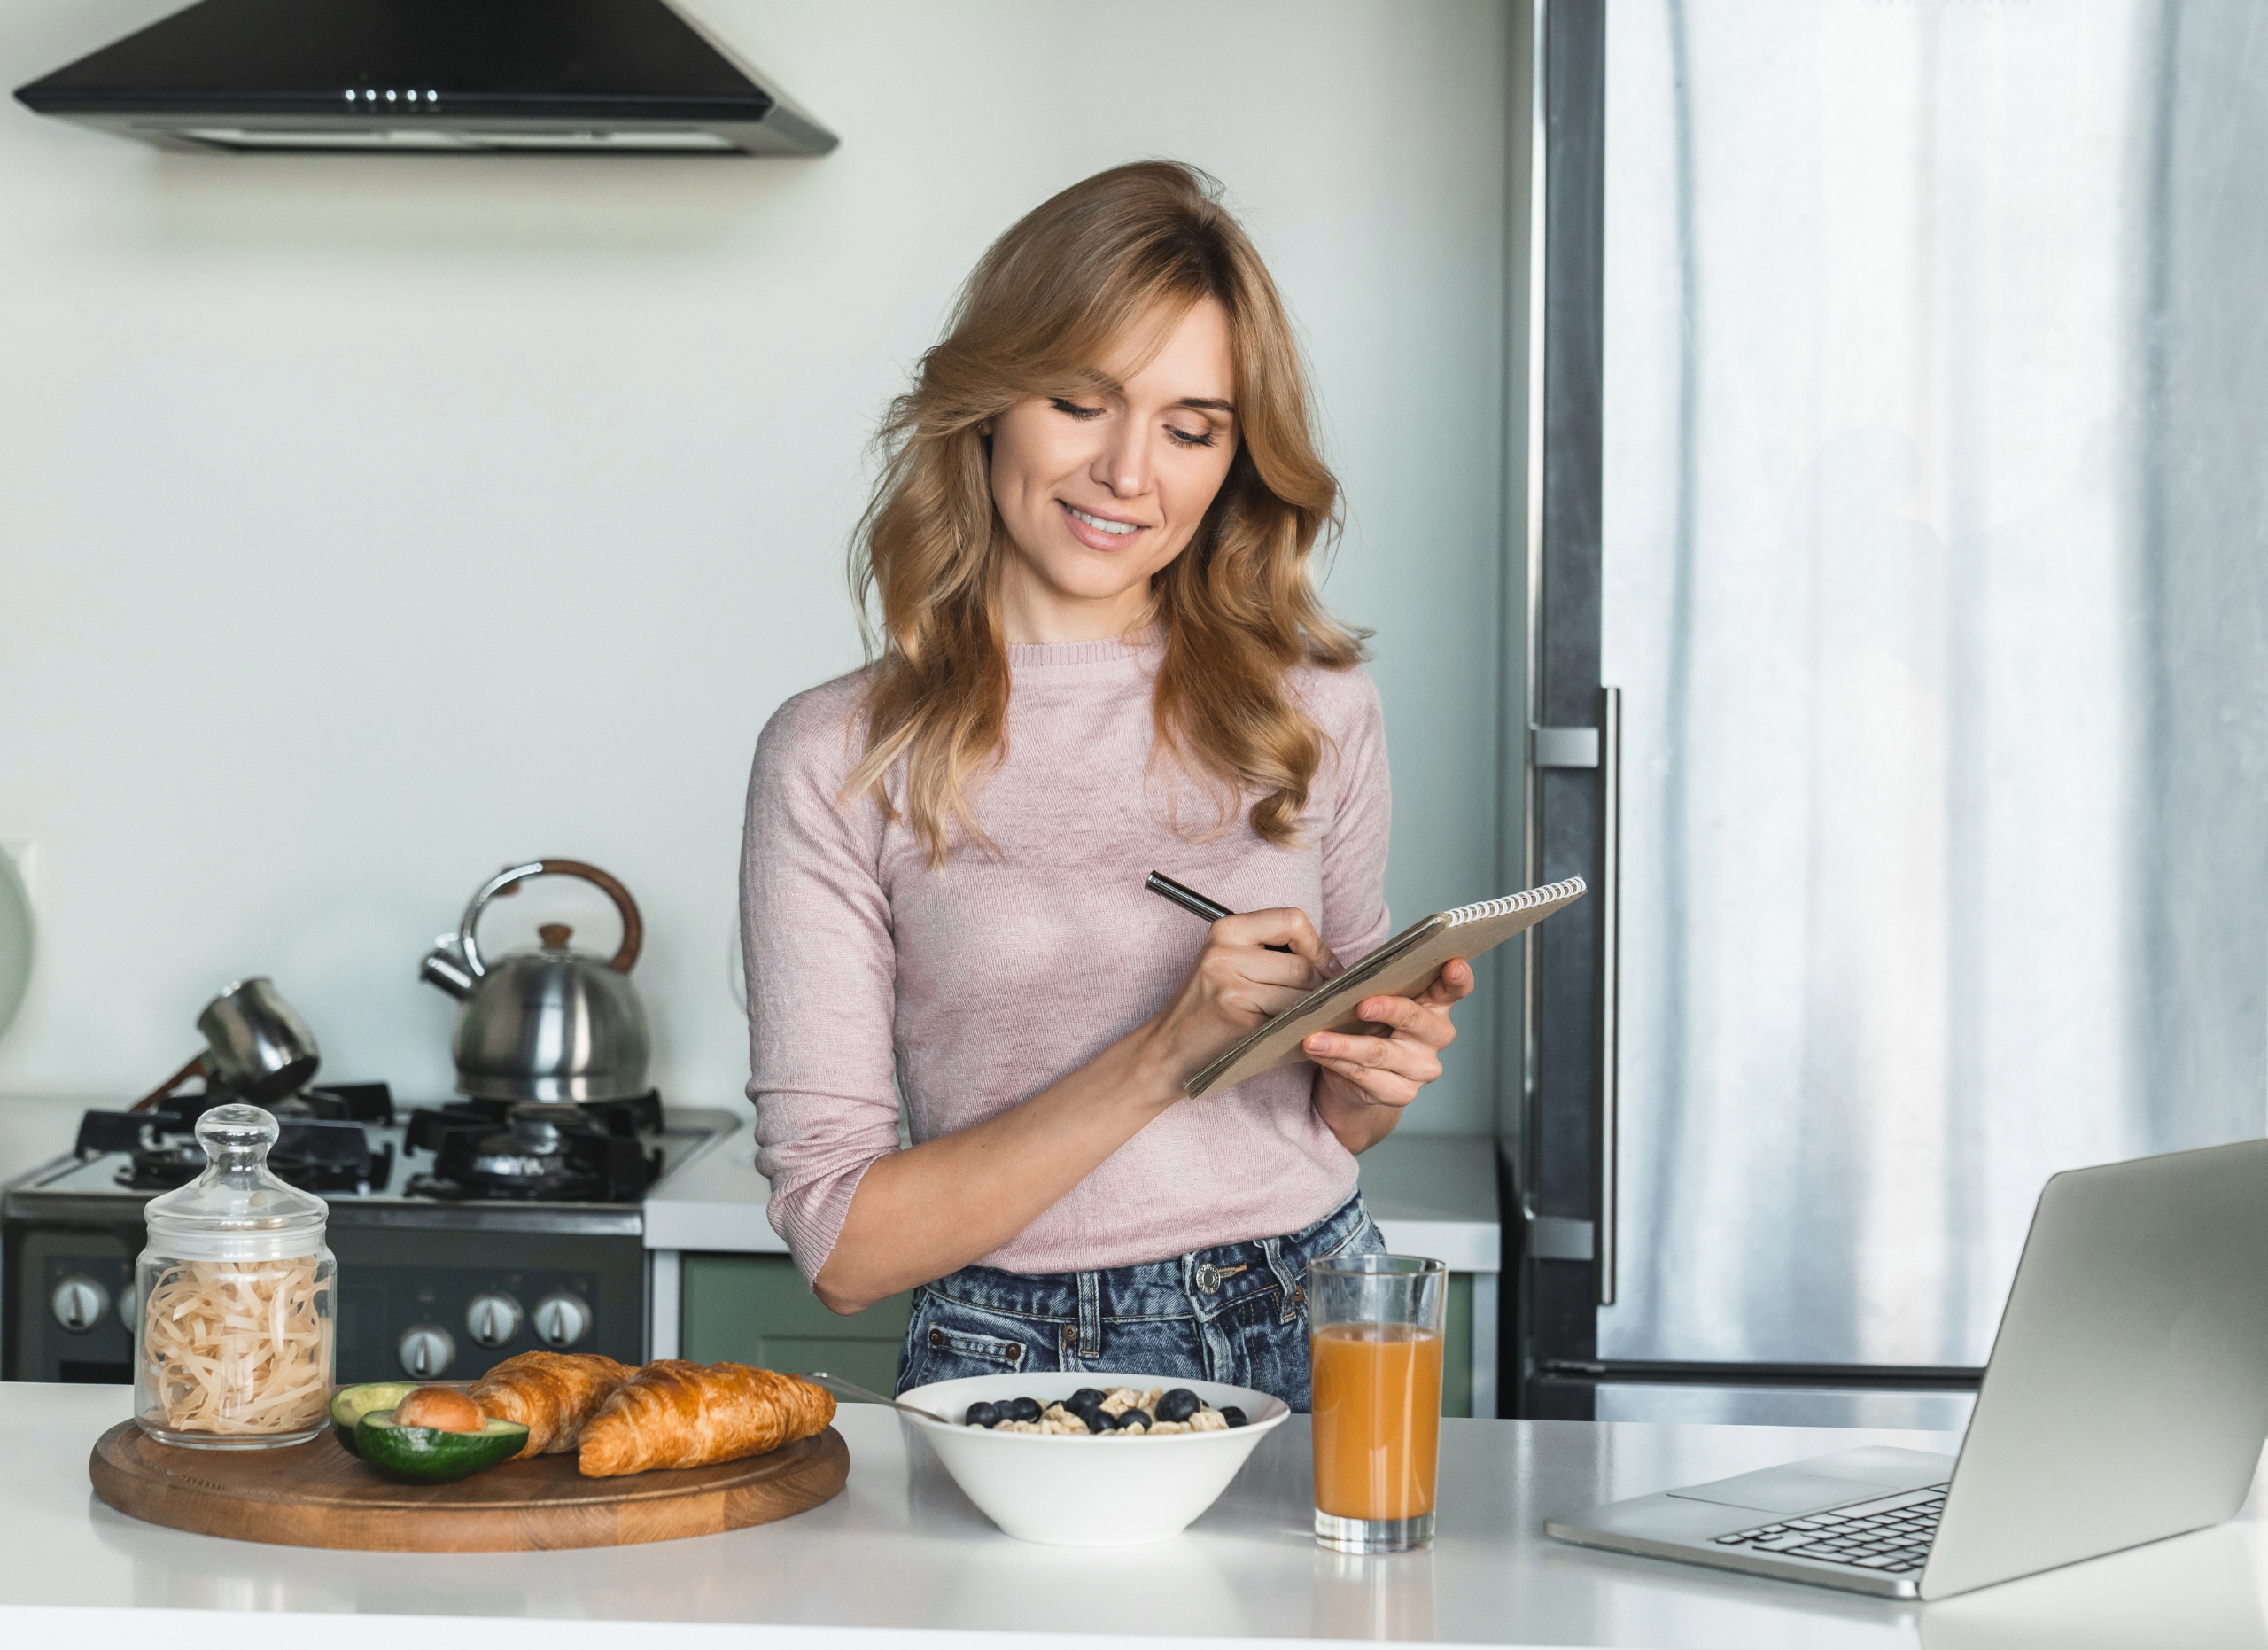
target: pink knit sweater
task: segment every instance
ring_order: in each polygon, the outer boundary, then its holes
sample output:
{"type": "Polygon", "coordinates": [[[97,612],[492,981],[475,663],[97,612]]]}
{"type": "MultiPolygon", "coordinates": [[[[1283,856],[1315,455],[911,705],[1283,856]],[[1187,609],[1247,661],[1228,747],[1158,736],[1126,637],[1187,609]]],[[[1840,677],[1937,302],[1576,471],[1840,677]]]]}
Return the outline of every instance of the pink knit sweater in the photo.
{"type": "MultiPolygon", "coordinates": [[[[966,1128],[1013,1107],[1089,1061],[1163,1007],[1202,948],[1207,924],[1143,890],[1146,874],[1157,868],[1238,909],[1301,907],[1340,959],[1352,961],[1387,935],[1381,881],[1388,838],[1388,775],[1377,693],[1363,672],[1295,671],[1292,688],[1330,740],[1294,848],[1271,847],[1243,823],[1208,833],[1219,813],[1167,759],[1153,760],[1154,640],[1012,647],[1006,753],[973,799],[998,856],[959,843],[942,869],[928,868],[920,840],[863,798],[845,809],[836,800],[857,749],[861,672],[789,699],[765,728],[754,761],[743,851],[742,896],[760,1169],[771,1182],[770,1217],[809,1277],[832,1251],[861,1174],[897,1143],[900,1093],[916,1142],[966,1128]]],[[[1156,1119],[983,1264],[1021,1273],[1056,1273],[1126,1265],[1301,1228],[1336,1208],[1355,1188],[1356,1164],[1310,1107],[1314,1067],[1302,1062],[1173,1109],[1156,1119]]]]}

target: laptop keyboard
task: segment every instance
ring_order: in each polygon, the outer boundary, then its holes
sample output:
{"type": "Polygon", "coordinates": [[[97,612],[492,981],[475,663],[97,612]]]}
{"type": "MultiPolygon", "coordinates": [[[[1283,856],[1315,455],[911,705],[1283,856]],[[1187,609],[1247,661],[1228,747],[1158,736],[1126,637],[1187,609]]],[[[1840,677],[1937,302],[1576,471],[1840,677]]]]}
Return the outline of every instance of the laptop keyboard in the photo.
{"type": "Polygon", "coordinates": [[[1784,1553],[1881,1573],[1901,1574],[1919,1570],[1926,1561],[1949,1487],[1949,1483],[1891,1497],[1759,1526],[1714,1538],[1713,1544],[1751,1552],[1784,1553]]]}

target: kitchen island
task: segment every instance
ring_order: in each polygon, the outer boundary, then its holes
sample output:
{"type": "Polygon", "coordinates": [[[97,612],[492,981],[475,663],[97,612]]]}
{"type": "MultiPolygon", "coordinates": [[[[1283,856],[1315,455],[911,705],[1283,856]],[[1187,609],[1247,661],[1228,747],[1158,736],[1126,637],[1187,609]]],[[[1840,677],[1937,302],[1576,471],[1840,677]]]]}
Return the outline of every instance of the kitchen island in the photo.
{"type": "Polygon", "coordinates": [[[1301,1417],[1271,1434],[1222,1500],[1180,1539],[1148,1548],[1080,1551],[1033,1546],[1001,1536],[959,1493],[926,1447],[879,1406],[846,1405],[838,1422],[852,1455],[849,1486],[836,1500],[792,1520],[730,1534],[640,1546],[533,1553],[448,1555],[330,1552],[221,1540],[140,1524],[93,1500],[85,1469],[91,1442],[128,1409],[122,1388],[0,1385],[0,1645],[83,1649],[315,1644],[339,1650],[540,1646],[550,1650],[730,1645],[743,1650],[868,1650],[919,1631],[935,1650],[998,1644],[1006,1633],[1043,1648],[1356,1638],[1550,1646],[1967,1650],[2163,1645],[2193,1650],[2263,1650],[2261,1533],[2249,1506],[2233,1524],[1931,1606],[1895,1603],[1567,1547],[1540,1534],[1543,1518],[1598,1500],[1722,1475],[1866,1442],[1950,1450],[1944,1434],[1455,1420],[1444,1424],[1439,1545],[1428,1553],[1358,1559],[1319,1552],[1309,1533],[1308,1430],[1301,1417]]]}

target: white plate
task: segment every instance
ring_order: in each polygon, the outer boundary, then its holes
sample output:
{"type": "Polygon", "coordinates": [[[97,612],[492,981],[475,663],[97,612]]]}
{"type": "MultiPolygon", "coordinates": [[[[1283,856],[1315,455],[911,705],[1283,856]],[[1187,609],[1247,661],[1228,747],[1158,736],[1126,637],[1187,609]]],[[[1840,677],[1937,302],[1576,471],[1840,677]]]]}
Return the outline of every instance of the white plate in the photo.
{"type": "Polygon", "coordinates": [[[959,1421],[970,1405],[1029,1396],[1046,1405],[1086,1387],[1188,1388],[1211,1408],[1236,1405],[1250,1418],[1247,1426],[1223,1431],[1122,1437],[1006,1433],[905,1416],[930,1443],[959,1487],[1006,1533],[1029,1541],[1070,1546],[1136,1545],[1166,1540],[1178,1534],[1220,1496],[1262,1437],[1289,1416],[1288,1406],[1269,1394],[1220,1383],[1130,1374],[988,1374],[908,1389],[901,1399],[959,1421]]]}
{"type": "Polygon", "coordinates": [[[35,946],[33,914],[29,898],[12,858],[4,849],[0,849],[0,1036],[4,1036],[21,1004],[29,984],[35,946]]]}

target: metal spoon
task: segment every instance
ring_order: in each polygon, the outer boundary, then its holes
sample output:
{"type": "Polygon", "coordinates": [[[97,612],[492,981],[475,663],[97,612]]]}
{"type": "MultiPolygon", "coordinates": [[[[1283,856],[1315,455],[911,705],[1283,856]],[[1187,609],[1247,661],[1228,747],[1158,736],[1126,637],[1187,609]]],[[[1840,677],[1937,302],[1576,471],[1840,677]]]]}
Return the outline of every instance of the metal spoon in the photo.
{"type": "Polygon", "coordinates": [[[806,1373],[802,1378],[821,1386],[843,1397],[889,1405],[914,1415],[949,1425],[952,1424],[945,1417],[822,1371],[806,1373]]]}

